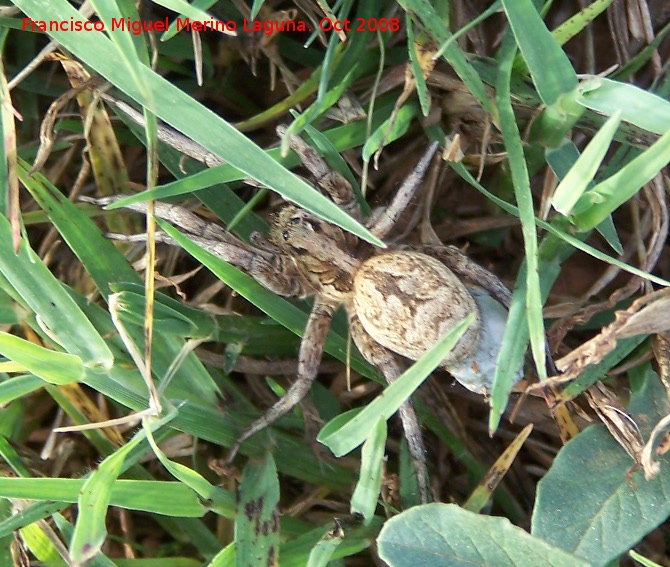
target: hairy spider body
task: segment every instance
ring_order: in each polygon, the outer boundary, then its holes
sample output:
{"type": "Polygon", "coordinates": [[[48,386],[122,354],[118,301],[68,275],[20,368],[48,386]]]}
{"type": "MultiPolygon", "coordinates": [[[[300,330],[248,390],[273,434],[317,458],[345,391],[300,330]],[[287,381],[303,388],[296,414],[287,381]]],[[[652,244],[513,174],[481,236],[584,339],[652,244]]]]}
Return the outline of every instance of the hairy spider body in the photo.
{"type": "MultiPolygon", "coordinates": [[[[396,251],[373,255],[373,249],[348,233],[294,206],[288,206],[279,211],[268,238],[283,253],[290,257],[296,269],[322,299],[343,303],[350,317],[358,317],[365,331],[382,346],[413,360],[417,360],[461,320],[471,313],[478,311],[475,301],[462,282],[442,263],[426,254],[410,251],[396,251]]],[[[478,317],[444,361],[458,360],[473,353],[479,338],[479,321],[478,317]]]]}
{"type": "MultiPolygon", "coordinates": [[[[283,207],[275,217],[267,239],[257,233],[251,237],[252,245],[242,242],[218,226],[208,224],[183,208],[156,202],[155,214],[177,225],[189,234],[189,238],[217,256],[243,269],[265,287],[279,295],[297,297],[314,296],[314,302],[300,346],[297,378],[284,396],[241,433],[230,450],[228,462],[232,462],[242,442],[283,416],[306,396],[317,374],[332,316],[340,305],[344,305],[348,315],[350,335],[365,360],[380,369],[389,384],[399,377],[404,368],[397,354],[416,361],[456,324],[472,312],[477,318],[442,364],[460,382],[473,391],[488,394],[511,295],[497,277],[471,261],[454,246],[423,246],[393,250],[380,250],[341,229],[293,205],[283,207]]],[[[362,216],[350,185],[343,177],[330,171],[317,152],[298,137],[289,136],[289,144],[314,176],[317,184],[337,205],[359,220],[362,216]]],[[[387,207],[364,223],[372,234],[384,239],[412,198],[437,148],[433,143],[387,207]]],[[[407,399],[399,411],[416,471],[421,500],[426,503],[430,498],[422,435],[411,401],[407,399]]],[[[158,239],[175,244],[165,233],[156,233],[158,239]]],[[[145,211],[146,205],[136,204],[129,208],[145,211]]],[[[278,129],[281,136],[286,129],[278,129]]]]}

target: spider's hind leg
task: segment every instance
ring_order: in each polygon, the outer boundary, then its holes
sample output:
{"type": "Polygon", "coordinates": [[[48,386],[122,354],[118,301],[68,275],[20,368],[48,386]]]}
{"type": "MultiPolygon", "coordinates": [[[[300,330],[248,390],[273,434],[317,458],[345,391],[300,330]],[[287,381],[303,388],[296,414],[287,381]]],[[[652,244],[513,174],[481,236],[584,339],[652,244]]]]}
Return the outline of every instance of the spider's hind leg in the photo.
{"type": "Polygon", "coordinates": [[[284,397],[279,400],[259,418],[241,432],[230,449],[225,462],[230,465],[238,452],[242,443],[258,432],[269,426],[300,403],[308,393],[317,375],[327,334],[329,330],[331,320],[337,304],[316,300],[309,317],[300,347],[298,366],[298,373],[295,381],[288,390],[284,397]]]}
{"type": "MultiPolygon", "coordinates": [[[[401,419],[410,454],[412,458],[417,476],[417,482],[421,503],[427,503],[432,501],[427,468],[425,450],[420,426],[412,403],[409,398],[400,407],[398,412],[401,419]]],[[[386,380],[390,384],[400,376],[402,370],[395,355],[378,343],[366,332],[357,316],[350,314],[349,321],[350,333],[358,349],[366,360],[381,370],[386,380]]]]}

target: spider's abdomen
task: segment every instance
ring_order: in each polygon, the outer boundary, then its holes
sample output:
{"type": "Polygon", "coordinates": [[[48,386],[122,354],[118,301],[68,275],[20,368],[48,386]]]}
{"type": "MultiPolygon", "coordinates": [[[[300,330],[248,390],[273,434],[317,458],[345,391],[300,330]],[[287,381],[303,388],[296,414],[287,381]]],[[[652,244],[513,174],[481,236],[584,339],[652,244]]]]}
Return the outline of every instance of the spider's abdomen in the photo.
{"type": "MultiPolygon", "coordinates": [[[[412,360],[416,360],[428,350],[457,323],[473,312],[478,313],[477,305],[465,286],[449,269],[436,259],[421,253],[406,251],[396,251],[371,257],[363,263],[355,275],[353,299],[354,308],[366,332],[381,345],[412,360]]],[[[479,338],[480,322],[478,317],[468,329],[454,349],[443,362],[443,364],[470,356],[476,351],[479,338]]]]}

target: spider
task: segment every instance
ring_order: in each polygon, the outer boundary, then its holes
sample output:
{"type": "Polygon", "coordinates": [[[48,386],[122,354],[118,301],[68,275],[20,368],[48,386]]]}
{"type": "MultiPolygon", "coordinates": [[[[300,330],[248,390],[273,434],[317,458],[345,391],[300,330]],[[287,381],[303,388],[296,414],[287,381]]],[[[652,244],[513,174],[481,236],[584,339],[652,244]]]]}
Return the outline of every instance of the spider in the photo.
{"type": "MultiPolygon", "coordinates": [[[[208,223],[182,207],[156,202],[154,213],[184,230],[193,241],[224,260],[241,268],[267,289],[286,297],[315,297],[299,350],[297,378],[284,396],[238,436],[227,457],[229,465],[244,441],[271,424],[295,407],[308,393],[316,377],[331,319],[340,305],[344,305],[348,318],[350,335],[364,359],[379,369],[390,384],[404,371],[402,358],[417,360],[457,323],[474,311],[477,317],[441,364],[467,388],[482,394],[488,394],[510,302],[510,292],[497,277],[474,262],[453,246],[417,246],[380,249],[294,205],[287,204],[276,214],[267,238],[255,232],[248,245],[217,225],[208,223]]],[[[351,216],[362,222],[362,214],[349,182],[338,173],[332,172],[314,149],[297,136],[289,135],[288,142],[323,192],[351,216]]],[[[415,193],[437,149],[438,144],[433,142],[387,206],[373,215],[363,223],[371,233],[382,239],[387,236],[415,193]]],[[[420,497],[423,502],[429,501],[429,488],[424,446],[418,421],[411,400],[406,400],[399,412],[416,471],[420,497]]],[[[157,238],[164,242],[175,244],[165,233],[158,233],[157,238]]],[[[144,212],[147,205],[137,204],[129,207],[144,212]]],[[[279,127],[279,136],[286,135],[285,127],[279,127]]]]}

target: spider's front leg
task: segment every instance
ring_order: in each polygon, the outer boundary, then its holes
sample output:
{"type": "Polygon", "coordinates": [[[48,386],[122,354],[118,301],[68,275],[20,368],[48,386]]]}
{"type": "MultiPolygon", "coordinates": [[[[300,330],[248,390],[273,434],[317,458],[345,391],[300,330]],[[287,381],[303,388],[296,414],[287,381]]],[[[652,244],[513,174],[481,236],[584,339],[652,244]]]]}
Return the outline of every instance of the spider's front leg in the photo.
{"type": "MultiPolygon", "coordinates": [[[[408,445],[409,452],[414,463],[421,502],[426,503],[432,501],[422,433],[412,402],[409,398],[399,407],[399,413],[408,445]]],[[[393,383],[402,373],[402,369],[395,355],[374,340],[365,330],[358,317],[350,311],[349,316],[349,326],[351,337],[362,355],[368,362],[381,370],[388,384],[393,383]]]]}
{"type": "MultiPolygon", "coordinates": [[[[287,136],[287,141],[292,150],[296,153],[304,166],[309,170],[318,186],[342,209],[357,220],[361,221],[361,210],[349,181],[337,172],[331,171],[324,159],[320,156],[318,152],[298,136],[291,134],[287,136]]],[[[277,127],[277,132],[280,137],[286,136],[287,128],[284,124],[277,127]]]]}
{"type": "Polygon", "coordinates": [[[396,193],[388,207],[384,209],[378,214],[373,216],[367,221],[366,226],[374,235],[383,238],[388,234],[395,225],[400,216],[404,212],[425,176],[426,172],[439,145],[438,143],[434,142],[429,147],[424,154],[411,173],[405,180],[396,193]]]}
{"type": "MultiPolygon", "coordinates": [[[[176,226],[186,234],[190,240],[205,250],[246,272],[267,289],[279,295],[290,297],[305,297],[313,292],[290,264],[275,251],[250,245],[237,238],[217,224],[205,221],[184,207],[157,201],[154,204],[154,215],[176,226]]],[[[107,206],[125,197],[114,196],[100,199],[81,197],[82,201],[102,206],[107,206]]],[[[156,231],[156,240],[172,246],[180,246],[175,240],[162,231],[156,231]]],[[[121,235],[108,235],[113,238],[126,241],[146,241],[145,233],[131,236],[121,235]]],[[[124,208],[146,214],[148,209],[146,202],[132,203],[124,208]]]]}
{"type": "Polygon", "coordinates": [[[269,409],[258,419],[240,433],[230,450],[225,462],[230,465],[235,457],[242,443],[256,433],[266,428],[299,404],[308,393],[317,375],[327,335],[329,330],[332,317],[337,307],[337,303],[316,299],[308,320],[300,347],[297,378],[284,396],[269,409]]]}

